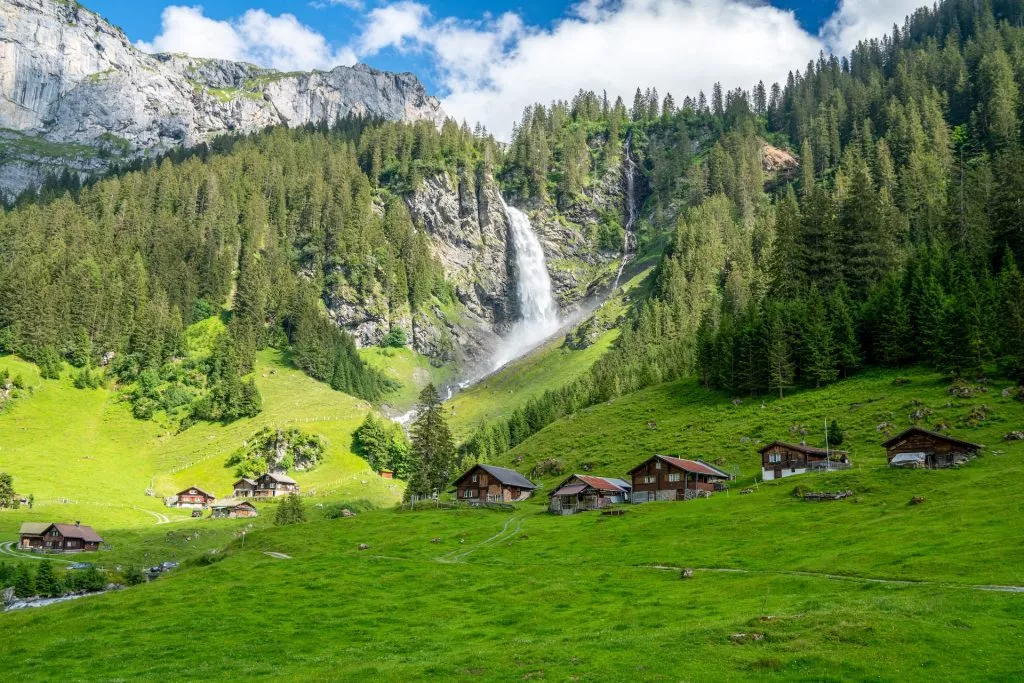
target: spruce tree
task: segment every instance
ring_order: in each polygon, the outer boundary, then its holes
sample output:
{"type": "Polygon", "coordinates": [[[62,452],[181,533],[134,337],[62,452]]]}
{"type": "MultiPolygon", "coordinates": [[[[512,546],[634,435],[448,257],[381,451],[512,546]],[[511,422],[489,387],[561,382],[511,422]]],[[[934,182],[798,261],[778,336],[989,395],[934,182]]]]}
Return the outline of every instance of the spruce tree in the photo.
{"type": "Polygon", "coordinates": [[[43,559],[37,566],[35,581],[35,589],[38,594],[42,596],[51,597],[60,595],[62,591],[62,585],[54,569],[52,561],[48,559],[43,559]]]}
{"type": "Polygon", "coordinates": [[[768,389],[777,390],[780,399],[784,397],[784,390],[793,386],[793,370],[792,353],[786,324],[777,305],[773,306],[767,313],[768,318],[766,328],[767,335],[766,344],[769,375],[768,380],[768,389]]]}
{"type": "Polygon", "coordinates": [[[804,328],[801,336],[804,346],[804,371],[817,387],[832,381],[838,376],[838,357],[833,330],[828,321],[825,302],[816,285],[812,284],[804,309],[804,328]]]}
{"type": "Polygon", "coordinates": [[[418,415],[411,429],[412,435],[411,453],[412,457],[411,474],[406,492],[407,496],[428,497],[441,492],[454,475],[455,459],[455,448],[452,436],[443,411],[443,405],[433,384],[428,384],[420,393],[417,409],[418,415]]]}

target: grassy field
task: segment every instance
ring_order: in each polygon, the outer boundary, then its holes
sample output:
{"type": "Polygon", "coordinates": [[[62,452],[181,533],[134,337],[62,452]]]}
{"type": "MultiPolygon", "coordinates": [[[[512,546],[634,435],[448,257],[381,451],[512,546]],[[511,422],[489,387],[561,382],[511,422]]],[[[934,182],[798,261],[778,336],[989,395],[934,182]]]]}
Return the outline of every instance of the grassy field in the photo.
{"type": "Polygon", "coordinates": [[[264,399],[264,410],[259,416],[225,425],[203,423],[177,434],[156,422],[135,420],[113,390],[76,390],[67,376],[59,380],[41,380],[35,366],[10,356],[0,358],[0,368],[21,375],[30,389],[0,413],[0,470],[12,473],[17,491],[35,496],[35,510],[0,511],[0,538],[14,533],[22,520],[81,520],[104,532],[155,524],[162,513],[179,520],[181,515],[165,508],[159,498],[196,484],[220,496],[230,494],[234,472],[224,464],[230,454],[263,425],[292,426],[327,437],[329,446],[324,462],[318,469],[294,475],[306,492],[372,500],[380,504],[391,504],[401,496],[401,484],[376,477],[363,460],[351,452],[351,434],[372,407],[368,403],[335,391],[292,368],[278,351],[268,350],[258,354],[255,377],[264,399]]]}
{"type": "Polygon", "coordinates": [[[453,379],[454,371],[451,366],[436,367],[430,363],[428,358],[407,348],[398,349],[392,348],[369,347],[358,350],[360,355],[369,365],[380,370],[388,377],[401,383],[400,389],[385,396],[383,401],[392,412],[400,414],[408,411],[416,404],[419,393],[427,384],[433,382],[436,386],[440,386],[453,379]]]}
{"type": "MultiPolygon", "coordinates": [[[[999,382],[975,399],[953,399],[936,375],[908,370],[899,384],[894,373],[875,373],[819,391],[738,405],[686,382],[659,387],[607,404],[547,428],[509,455],[524,470],[535,459],[560,453],[570,470],[587,461],[612,475],[655,450],[724,461],[752,479],[757,441],[789,436],[788,427],[839,418],[857,468],[761,484],[750,495],[719,494],[707,500],[630,507],[624,516],[551,517],[543,511],[544,494],[512,513],[477,510],[378,511],[291,527],[259,527],[231,543],[211,566],[190,566],[147,586],[39,610],[1,615],[6,640],[1,662],[11,677],[128,679],[179,676],[185,661],[191,676],[214,680],[277,676],[303,681],[329,678],[529,680],[1015,680],[1024,675],[1024,594],[990,588],[1024,584],[1024,445],[1001,443],[1001,434],[1023,426],[1024,404],[1002,396],[999,382]],[[885,467],[877,425],[887,420],[900,429],[921,404],[934,411],[927,420],[949,422],[953,434],[986,443],[985,455],[956,471],[892,471],[885,467]],[[797,483],[817,489],[853,488],[854,498],[832,503],[806,503],[790,495],[797,483]],[[971,407],[988,406],[988,419],[974,427],[965,420],[971,407]],[[83,651],[104,651],[102,668],[78,655],[83,651]],[[695,568],[693,579],[679,580],[681,567],[695,568]],[[911,496],[924,496],[924,504],[909,505],[911,496]],[[280,646],[265,648],[268,632],[280,646]]],[[[162,529],[139,529],[133,543],[144,545],[162,529]]]]}

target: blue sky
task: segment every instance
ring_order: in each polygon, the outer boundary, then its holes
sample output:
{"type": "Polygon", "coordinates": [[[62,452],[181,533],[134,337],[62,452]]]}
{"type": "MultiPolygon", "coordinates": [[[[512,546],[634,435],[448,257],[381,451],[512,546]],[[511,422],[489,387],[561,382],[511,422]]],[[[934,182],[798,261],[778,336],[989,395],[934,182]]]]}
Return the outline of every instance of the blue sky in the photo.
{"type": "Polygon", "coordinates": [[[879,36],[925,0],[518,0],[479,2],[440,0],[85,0],[86,5],[123,29],[140,48],[152,52],[184,52],[198,56],[243,60],[284,70],[324,69],[361,62],[386,70],[415,72],[456,118],[483,122],[491,130],[505,137],[526,104],[570,97],[581,87],[630,98],[635,87],[656,87],[661,94],[671,91],[677,100],[709,88],[718,79],[728,88],[784,79],[789,70],[799,68],[822,52],[847,53],[859,39],[879,36]]]}

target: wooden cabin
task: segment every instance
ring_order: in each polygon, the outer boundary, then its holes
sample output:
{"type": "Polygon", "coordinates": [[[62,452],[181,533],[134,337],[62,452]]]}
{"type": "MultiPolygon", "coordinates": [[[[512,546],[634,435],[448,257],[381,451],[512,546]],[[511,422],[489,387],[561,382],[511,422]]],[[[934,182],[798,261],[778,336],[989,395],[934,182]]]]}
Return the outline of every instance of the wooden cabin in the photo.
{"type": "Polygon", "coordinates": [[[27,522],[21,524],[19,532],[19,548],[25,550],[41,549],[43,546],[43,533],[52,525],[49,523],[33,523],[27,522]]]}
{"type": "Polygon", "coordinates": [[[283,496],[299,492],[299,486],[295,480],[283,474],[278,473],[268,472],[257,478],[253,496],[257,498],[270,498],[279,496],[283,496]]]}
{"type": "Polygon", "coordinates": [[[255,505],[248,501],[232,501],[212,506],[211,518],[254,518],[258,516],[258,511],[255,505]]]}
{"type": "Polygon", "coordinates": [[[234,483],[233,488],[233,497],[238,498],[248,498],[254,496],[257,485],[255,480],[244,477],[234,483]]]}
{"type": "Polygon", "coordinates": [[[216,501],[216,496],[194,486],[177,493],[174,507],[190,509],[205,509],[216,501]]]}
{"type": "Polygon", "coordinates": [[[19,542],[19,548],[41,552],[86,552],[97,551],[103,540],[92,528],[79,523],[71,524],[59,524],[55,523],[45,524],[26,523],[21,526],[19,542]]]}
{"type": "Polygon", "coordinates": [[[937,469],[954,467],[964,463],[975,456],[982,449],[982,445],[965,441],[917,427],[911,427],[890,439],[881,445],[887,450],[887,459],[890,467],[937,469]]]}
{"type": "Polygon", "coordinates": [[[536,488],[535,484],[514,470],[485,464],[476,464],[455,481],[457,497],[460,501],[470,503],[509,503],[524,500],[530,496],[536,488]]]}
{"type": "Polygon", "coordinates": [[[850,465],[847,452],[831,450],[799,444],[793,444],[776,441],[765,446],[759,450],[762,460],[762,481],[768,481],[801,474],[811,471],[830,469],[847,469],[850,465]]]}
{"type": "Polygon", "coordinates": [[[551,495],[549,510],[554,513],[564,515],[589,510],[601,509],[609,505],[629,502],[631,487],[629,483],[621,479],[574,474],[559,485],[551,495]]]}
{"type": "Polygon", "coordinates": [[[631,498],[633,503],[686,500],[702,495],[709,495],[715,490],[715,486],[732,478],[729,474],[701,460],[692,460],[660,455],[655,455],[630,470],[632,489],[631,498]]]}

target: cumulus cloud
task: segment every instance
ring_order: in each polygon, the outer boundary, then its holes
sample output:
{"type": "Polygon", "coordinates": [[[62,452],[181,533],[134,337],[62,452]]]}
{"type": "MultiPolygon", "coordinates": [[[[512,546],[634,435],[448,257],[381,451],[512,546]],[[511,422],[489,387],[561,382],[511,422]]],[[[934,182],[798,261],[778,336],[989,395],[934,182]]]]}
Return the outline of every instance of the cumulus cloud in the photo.
{"type": "Polygon", "coordinates": [[[368,53],[366,46],[421,50],[430,54],[445,92],[444,106],[455,118],[483,122],[496,135],[506,138],[527,104],[567,98],[582,87],[630,100],[636,87],[653,86],[678,98],[709,90],[716,79],[728,87],[750,87],[759,80],[783,80],[789,70],[804,64],[822,49],[822,41],[802,30],[793,13],[764,4],[753,5],[743,0],[582,0],[571,8],[567,16],[547,29],[525,26],[519,16],[509,13],[473,22],[450,18],[432,20],[425,6],[407,1],[374,10],[367,31],[374,39],[361,41],[360,54],[368,53]],[[376,13],[402,7],[401,12],[385,15],[376,13]],[[390,20],[377,24],[372,17],[385,16],[390,20]]]}
{"type": "Polygon", "coordinates": [[[365,6],[363,0],[314,0],[309,3],[311,7],[318,9],[323,9],[329,7],[336,6],[343,7],[354,10],[362,10],[365,6]]]}
{"type": "Polygon", "coordinates": [[[139,41],[135,45],[147,52],[180,52],[194,56],[244,61],[288,71],[293,70],[328,69],[338,65],[352,65],[356,60],[355,53],[349,48],[333,49],[324,36],[302,23],[293,15],[287,13],[275,16],[260,9],[250,9],[237,19],[219,20],[206,17],[201,6],[169,6],[163,10],[161,32],[151,42],[139,41]]]}
{"type": "Polygon", "coordinates": [[[403,1],[391,5],[376,8],[369,13],[367,25],[357,42],[358,49],[361,55],[372,55],[387,47],[392,47],[401,50],[406,47],[408,39],[414,38],[420,34],[429,15],[429,8],[425,5],[410,1],[403,1]]]}
{"type": "Polygon", "coordinates": [[[842,0],[837,10],[830,18],[822,29],[821,36],[835,54],[847,54],[862,40],[880,37],[891,32],[894,24],[902,27],[906,17],[914,12],[917,8],[926,4],[925,0],[842,0]]]}

